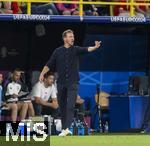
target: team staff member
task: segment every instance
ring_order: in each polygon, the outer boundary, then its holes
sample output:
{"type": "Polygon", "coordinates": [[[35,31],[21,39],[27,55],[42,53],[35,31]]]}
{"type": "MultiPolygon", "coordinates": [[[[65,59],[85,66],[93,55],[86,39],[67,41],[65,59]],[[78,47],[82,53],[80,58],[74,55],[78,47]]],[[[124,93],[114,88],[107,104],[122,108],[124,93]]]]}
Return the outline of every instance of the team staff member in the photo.
{"type": "Polygon", "coordinates": [[[26,118],[26,114],[27,114],[28,107],[27,103],[18,103],[18,100],[20,96],[20,92],[22,91],[22,86],[20,80],[21,74],[21,70],[17,69],[15,69],[12,74],[11,80],[10,78],[7,84],[4,88],[4,92],[5,92],[4,94],[6,102],[6,106],[11,110],[11,120],[14,122],[16,122],[18,113],[19,112],[20,119],[22,120],[26,118]]]}
{"type": "Polygon", "coordinates": [[[58,108],[57,95],[57,91],[54,85],[54,74],[52,72],[48,72],[44,75],[44,79],[42,83],[40,82],[36,83],[31,93],[31,97],[32,97],[34,101],[33,102],[35,111],[35,115],[50,115],[54,117],[55,119],[58,115],[58,108]]]}
{"type": "Polygon", "coordinates": [[[63,32],[62,36],[64,43],[64,45],[56,49],[55,50],[45,66],[44,67],[40,75],[39,81],[43,81],[43,77],[45,73],[46,73],[50,70],[52,70],[56,69],[56,70],[58,74],[57,84],[58,96],[58,100],[60,109],[62,125],[62,131],[59,136],[65,136],[69,134],[71,134],[71,132],[69,129],[74,117],[74,108],[77,95],[78,88],[79,74],[79,56],[88,52],[90,52],[94,51],[100,47],[101,42],[97,41],[95,41],[95,46],[91,47],[84,47],[74,46],[74,32],[71,30],[67,30],[63,32]]]}

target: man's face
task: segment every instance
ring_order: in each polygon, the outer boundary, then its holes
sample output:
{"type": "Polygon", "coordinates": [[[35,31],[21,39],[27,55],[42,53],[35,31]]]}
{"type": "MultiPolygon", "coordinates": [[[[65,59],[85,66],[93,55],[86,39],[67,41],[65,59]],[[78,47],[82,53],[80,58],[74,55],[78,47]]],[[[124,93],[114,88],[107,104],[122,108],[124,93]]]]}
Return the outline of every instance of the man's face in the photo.
{"type": "Polygon", "coordinates": [[[19,81],[21,76],[21,72],[19,71],[15,71],[13,74],[13,79],[16,83],[17,82],[19,81]]]}
{"type": "Polygon", "coordinates": [[[74,43],[74,34],[72,33],[67,33],[65,37],[64,38],[64,43],[66,43],[72,46],[74,43]]]}
{"type": "Polygon", "coordinates": [[[51,76],[47,76],[49,77],[45,79],[46,84],[49,86],[51,86],[54,82],[54,76],[53,75],[49,75],[51,76]]]}
{"type": "Polygon", "coordinates": [[[2,84],[3,80],[3,76],[4,75],[0,74],[0,84],[2,84]]]}

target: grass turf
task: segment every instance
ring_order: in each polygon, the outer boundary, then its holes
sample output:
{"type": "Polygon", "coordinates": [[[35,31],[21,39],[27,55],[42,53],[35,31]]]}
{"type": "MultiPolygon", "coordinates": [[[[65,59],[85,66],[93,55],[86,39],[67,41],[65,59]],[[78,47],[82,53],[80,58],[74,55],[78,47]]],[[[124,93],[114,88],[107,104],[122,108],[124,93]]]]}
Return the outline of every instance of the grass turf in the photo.
{"type": "Polygon", "coordinates": [[[123,134],[121,135],[113,134],[101,135],[103,134],[99,135],[93,136],[95,135],[87,136],[69,136],[65,137],[51,136],[46,139],[46,141],[42,142],[36,142],[33,140],[29,142],[23,141],[25,142],[18,142],[20,141],[14,142],[12,141],[6,142],[5,137],[0,137],[0,146],[17,146],[15,145],[24,146],[150,146],[150,135],[146,135],[136,134],[135,135],[131,134],[127,135],[123,134]]]}
{"type": "Polygon", "coordinates": [[[50,139],[50,146],[150,146],[150,135],[99,135],[95,136],[69,136],[65,137],[51,136],[50,139]]]}

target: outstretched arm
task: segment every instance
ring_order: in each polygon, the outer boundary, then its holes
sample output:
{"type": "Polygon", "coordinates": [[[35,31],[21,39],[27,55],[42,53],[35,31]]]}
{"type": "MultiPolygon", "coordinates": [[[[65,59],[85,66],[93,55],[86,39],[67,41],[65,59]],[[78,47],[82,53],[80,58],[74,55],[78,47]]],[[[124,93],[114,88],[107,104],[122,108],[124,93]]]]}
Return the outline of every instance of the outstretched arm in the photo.
{"type": "Polygon", "coordinates": [[[43,81],[44,77],[45,74],[49,71],[49,67],[48,66],[44,66],[44,67],[40,75],[39,80],[41,83],[43,81]]]}
{"type": "Polygon", "coordinates": [[[95,41],[95,46],[89,47],[88,48],[88,52],[91,52],[97,50],[101,45],[101,41],[95,41]]]}
{"type": "Polygon", "coordinates": [[[43,81],[44,77],[45,74],[51,69],[52,69],[53,66],[54,68],[56,61],[56,51],[58,50],[55,50],[50,58],[47,63],[44,67],[40,75],[39,80],[41,83],[43,81]]]}

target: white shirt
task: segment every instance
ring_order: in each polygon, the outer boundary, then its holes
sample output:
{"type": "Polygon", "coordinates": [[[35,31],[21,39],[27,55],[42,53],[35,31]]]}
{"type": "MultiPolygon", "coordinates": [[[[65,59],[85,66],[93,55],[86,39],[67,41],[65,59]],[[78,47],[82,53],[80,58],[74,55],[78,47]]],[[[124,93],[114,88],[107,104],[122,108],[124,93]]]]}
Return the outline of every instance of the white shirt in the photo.
{"type": "MultiPolygon", "coordinates": [[[[7,96],[12,95],[14,94],[19,95],[19,93],[21,90],[21,85],[18,83],[11,81],[13,82],[8,83],[5,95],[7,96]]],[[[8,102],[17,101],[18,101],[18,98],[11,98],[7,100],[8,102]]]]}
{"type": "Polygon", "coordinates": [[[55,87],[53,83],[51,86],[50,86],[46,88],[44,85],[44,83],[39,82],[34,85],[36,86],[34,86],[30,96],[31,96],[34,101],[35,97],[39,97],[44,100],[47,101],[51,98],[53,99],[57,98],[56,88],[55,87]]]}

